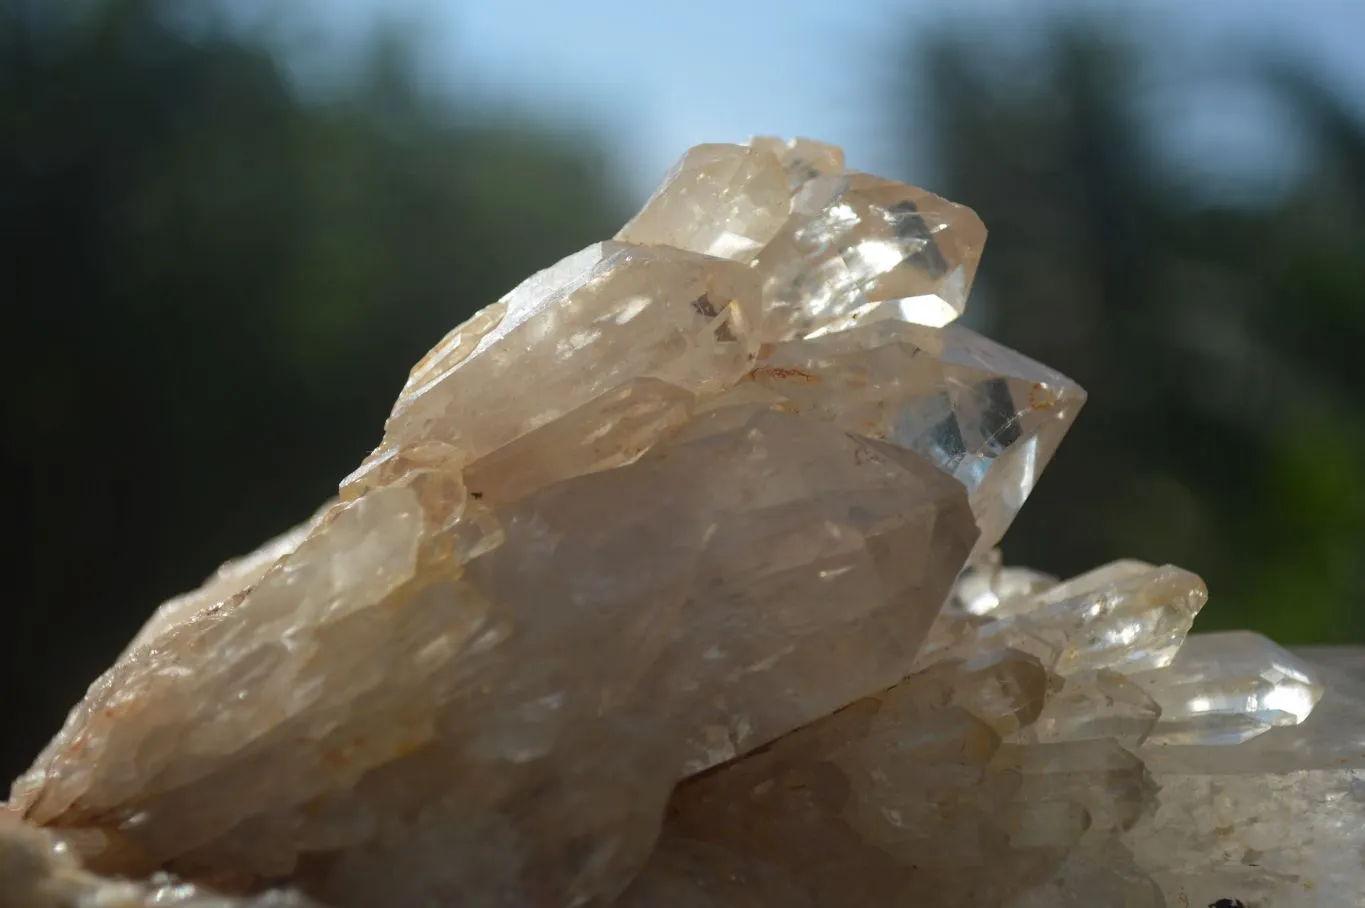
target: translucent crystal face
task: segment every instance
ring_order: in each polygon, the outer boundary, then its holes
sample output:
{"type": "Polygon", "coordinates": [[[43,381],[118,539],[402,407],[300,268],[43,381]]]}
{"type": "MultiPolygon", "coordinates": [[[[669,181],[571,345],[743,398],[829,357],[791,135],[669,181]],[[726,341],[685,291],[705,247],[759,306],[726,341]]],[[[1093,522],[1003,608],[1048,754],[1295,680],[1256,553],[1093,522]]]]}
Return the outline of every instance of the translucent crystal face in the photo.
{"type": "Polygon", "coordinates": [[[1240,631],[1191,637],[1179,650],[1169,668],[1135,677],[1162,708],[1153,743],[1209,744],[1234,743],[1259,735],[1273,727],[1298,725],[1308,717],[1324,691],[1311,666],[1269,640],[1252,632],[1240,631]]]}
{"type": "Polygon", "coordinates": [[[1019,581],[1019,575],[989,564],[969,570],[959,581],[955,602],[980,602],[993,596],[993,608],[979,614],[956,608],[945,609],[936,622],[919,657],[920,666],[948,656],[964,658],[1010,646],[1036,655],[1048,668],[1066,676],[1079,671],[1104,669],[1127,674],[1163,667],[1173,659],[1208,594],[1201,579],[1173,566],[1156,567],[1135,561],[1119,561],[1059,584],[1038,583],[1039,588],[1027,594],[1003,595],[1006,583],[1019,581]]]}
{"type": "Polygon", "coordinates": [[[617,240],[646,245],[665,245],[749,263],[780,229],[788,217],[793,190],[781,158],[769,148],[714,144],[695,146],[684,155],[640,213],[618,232],[617,240]]]}
{"type": "Polygon", "coordinates": [[[799,341],[777,344],[763,364],[748,374],[756,383],[781,397],[800,413],[835,422],[843,428],[915,452],[964,485],[981,531],[976,552],[986,552],[998,542],[1033,488],[1085,400],[1085,393],[1071,380],[957,325],[940,330],[888,318],[799,341]]]}
{"type": "Polygon", "coordinates": [[[793,204],[792,218],[758,257],[755,265],[765,277],[766,334],[778,337],[804,336],[830,325],[844,327],[879,309],[916,323],[940,328],[963,312],[985,238],[985,229],[972,211],[913,187],[861,173],[818,176],[805,185],[793,204]]]}
{"type": "Polygon", "coordinates": [[[703,145],[688,151],[640,213],[617,234],[618,240],[646,244],[664,244],[753,264],[764,284],[763,335],[769,340],[790,340],[822,330],[842,330],[861,319],[888,317],[939,328],[962,314],[985,240],[985,228],[971,210],[914,187],[862,173],[845,171],[840,150],[804,139],[788,143],[760,137],[747,145],[703,145]]]}

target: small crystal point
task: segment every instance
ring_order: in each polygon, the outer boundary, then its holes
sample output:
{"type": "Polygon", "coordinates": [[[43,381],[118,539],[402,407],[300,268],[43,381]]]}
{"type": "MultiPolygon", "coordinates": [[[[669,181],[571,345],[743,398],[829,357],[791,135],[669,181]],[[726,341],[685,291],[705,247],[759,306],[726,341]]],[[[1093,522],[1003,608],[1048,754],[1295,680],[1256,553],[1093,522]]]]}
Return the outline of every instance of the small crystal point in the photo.
{"type": "Polygon", "coordinates": [[[845,326],[885,304],[905,320],[932,326],[944,326],[963,312],[985,240],[985,229],[973,211],[924,191],[860,172],[816,177],[807,183],[794,201],[792,217],[754,262],[764,277],[765,311],[764,336],[771,339],[802,337],[831,325],[845,326]]]}
{"type": "MultiPolygon", "coordinates": [[[[676,165],[639,214],[618,231],[617,240],[648,245],[661,244],[747,263],[753,259],[787,221],[792,194],[786,166],[767,142],[750,146],[719,144],[700,145],[690,149],[676,165]]],[[[784,158],[796,150],[783,148],[784,158]]]]}
{"type": "Polygon", "coordinates": [[[985,241],[986,231],[975,212],[923,190],[864,173],[843,171],[843,155],[837,148],[808,140],[783,141],[761,136],[746,145],[702,145],[689,151],[617,239],[640,244],[665,244],[753,265],[763,282],[764,308],[760,331],[765,341],[792,340],[823,330],[843,330],[859,321],[890,317],[940,328],[963,313],[985,241]]]}
{"type": "MultiPolygon", "coordinates": [[[[1211,904],[1234,894],[1247,905],[1301,908],[1358,904],[1361,891],[1361,855],[1365,853],[1365,824],[1362,820],[1361,784],[1365,777],[1365,683],[1329,667],[1286,658],[1284,652],[1253,634],[1250,639],[1222,639],[1246,633],[1192,635],[1185,646],[1206,647],[1205,656],[1225,648],[1231,663],[1278,684],[1295,674],[1306,674],[1323,692],[1306,719],[1296,724],[1274,724],[1249,738],[1206,724],[1202,734],[1179,735],[1164,743],[1152,740],[1140,751],[1161,790],[1156,812],[1122,837],[1137,861],[1151,872],[1171,902],[1187,898],[1194,904],[1211,904]]],[[[1210,696],[1226,691],[1229,675],[1215,670],[1210,696]]],[[[1302,687],[1288,697],[1306,704],[1302,687]]]]}
{"type": "Polygon", "coordinates": [[[1246,631],[1191,635],[1166,668],[1133,676],[1161,706],[1161,717],[1150,740],[1155,744],[1207,744],[1238,743],[1277,727],[1297,725],[1308,718],[1324,691],[1313,667],[1263,636],[1246,631]]]}
{"type": "Polygon", "coordinates": [[[1018,618],[1034,634],[1054,642],[1062,652],[1054,669],[1064,676],[1079,670],[1106,668],[1126,674],[1167,665],[1181,646],[1196,614],[1208,598],[1201,578],[1173,566],[1155,567],[1134,561],[1120,561],[1064,582],[1034,596],[1010,600],[1018,618]]]}

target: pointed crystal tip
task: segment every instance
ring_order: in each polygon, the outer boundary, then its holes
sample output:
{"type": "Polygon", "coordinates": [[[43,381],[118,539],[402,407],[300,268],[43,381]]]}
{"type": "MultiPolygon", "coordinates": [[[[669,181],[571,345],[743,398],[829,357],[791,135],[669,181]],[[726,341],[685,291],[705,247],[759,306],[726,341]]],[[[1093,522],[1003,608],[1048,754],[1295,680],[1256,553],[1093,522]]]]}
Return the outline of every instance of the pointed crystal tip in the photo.
{"type": "Polygon", "coordinates": [[[1155,744],[1225,744],[1242,742],[1277,727],[1298,725],[1308,718],[1325,690],[1313,666],[1262,635],[1245,631],[1190,635],[1167,668],[1133,676],[1161,706],[1161,717],[1150,740],[1155,744]]]}

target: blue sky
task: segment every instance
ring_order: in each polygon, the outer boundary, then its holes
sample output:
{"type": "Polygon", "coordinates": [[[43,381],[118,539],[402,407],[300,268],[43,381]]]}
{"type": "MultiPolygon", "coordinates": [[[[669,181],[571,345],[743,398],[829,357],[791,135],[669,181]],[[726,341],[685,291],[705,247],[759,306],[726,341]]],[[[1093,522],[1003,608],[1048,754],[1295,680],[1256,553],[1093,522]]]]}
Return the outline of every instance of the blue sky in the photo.
{"type": "Polygon", "coordinates": [[[597,130],[606,137],[629,186],[642,194],[684,148],[695,142],[740,139],[754,133],[811,135],[844,145],[854,166],[911,178],[932,176],[916,148],[897,147],[892,105],[904,110],[920,103],[913,86],[903,85],[900,63],[914,35],[947,21],[969,27],[1006,52],[1026,46],[1049,15],[1080,9],[1101,17],[1126,19],[1157,59],[1146,101],[1162,128],[1159,145],[1212,178],[1232,180],[1293,167],[1298,153],[1280,110],[1255,93],[1197,75],[1251,48],[1314,58],[1330,81],[1365,102],[1365,2],[1346,0],[1295,2],[1260,0],[948,0],[942,3],[883,0],[689,0],[661,4],[642,0],[486,0],[311,0],[303,5],[321,46],[345,46],[381,16],[409,24],[418,36],[424,67],[436,84],[464,96],[597,130]]]}

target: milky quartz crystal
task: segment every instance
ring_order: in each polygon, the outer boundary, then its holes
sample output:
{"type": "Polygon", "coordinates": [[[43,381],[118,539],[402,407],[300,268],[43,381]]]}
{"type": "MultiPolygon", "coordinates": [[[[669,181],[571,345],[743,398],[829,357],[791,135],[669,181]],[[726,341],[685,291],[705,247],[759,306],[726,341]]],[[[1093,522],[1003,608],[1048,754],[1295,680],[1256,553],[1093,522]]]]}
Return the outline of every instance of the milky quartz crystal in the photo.
{"type": "Polygon", "coordinates": [[[1186,636],[1207,593],[1193,573],[1123,560],[1067,581],[1002,563],[996,547],[1086,398],[1074,381],[958,325],[986,234],[972,211],[910,186],[845,169],[840,150],[811,140],[694,147],[621,233],[541,271],[449,333],[411,371],[374,450],[312,518],[162,606],[75,710],[0,811],[0,905],[89,905],[582,906],[1095,906],[1355,904],[1365,844],[1361,673],[1352,651],[1333,651],[1327,668],[1249,633],[1186,636]]]}

